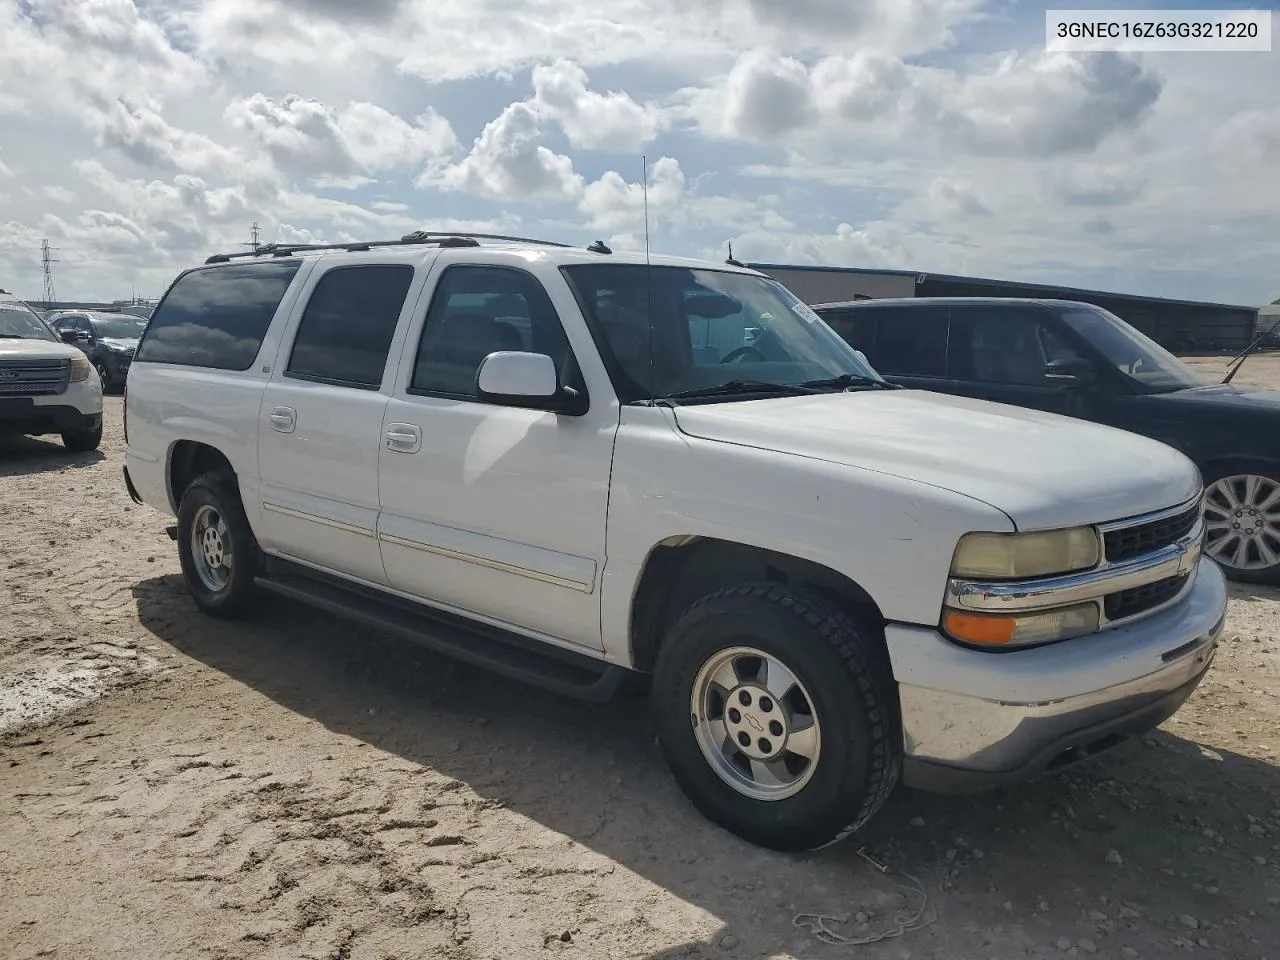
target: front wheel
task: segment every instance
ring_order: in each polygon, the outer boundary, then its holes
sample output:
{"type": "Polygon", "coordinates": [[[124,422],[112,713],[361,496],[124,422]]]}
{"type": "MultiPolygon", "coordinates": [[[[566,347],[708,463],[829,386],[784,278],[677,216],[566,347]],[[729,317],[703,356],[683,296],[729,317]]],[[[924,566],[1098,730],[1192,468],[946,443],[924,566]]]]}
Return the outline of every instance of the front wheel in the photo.
{"type": "Polygon", "coordinates": [[[97,450],[100,445],[102,437],[102,426],[100,421],[95,428],[68,431],[61,434],[62,441],[67,450],[74,453],[85,453],[97,450]]]}
{"type": "Polygon", "coordinates": [[[744,584],[700,600],[681,618],[662,647],[654,673],[654,699],[661,743],[674,777],[695,806],[712,821],[751,842],[783,851],[811,850],[841,840],[865,824],[885,802],[900,777],[902,746],[897,703],[886,653],[873,628],[817,598],[774,584],[744,584]]]}
{"type": "Polygon", "coordinates": [[[1240,582],[1280,585],[1280,470],[1267,467],[1235,466],[1214,471],[1207,479],[1204,503],[1206,529],[1204,551],[1222,567],[1228,578],[1240,582]]]}
{"type": "Polygon", "coordinates": [[[112,385],[110,373],[106,365],[103,361],[100,360],[93,363],[101,382],[101,386],[104,393],[108,392],[112,385]]]}
{"type": "Polygon", "coordinates": [[[219,471],[199,477],[185,491],[179,508],[177,536],[181,569],[188,589],[198,606],[208,614],[227,619],[243,617],[250,612],[256,597],[255,579],[261,567],[261,554],[243,509],[235,476],[219,471]]]}

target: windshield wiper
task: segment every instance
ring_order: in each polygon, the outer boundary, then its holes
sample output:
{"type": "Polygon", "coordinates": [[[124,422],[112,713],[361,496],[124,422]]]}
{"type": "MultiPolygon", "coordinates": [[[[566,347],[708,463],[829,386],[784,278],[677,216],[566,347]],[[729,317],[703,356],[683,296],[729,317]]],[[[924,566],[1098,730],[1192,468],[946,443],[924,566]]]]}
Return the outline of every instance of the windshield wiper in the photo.
{"type": "Polygon", "coordinates": [[[884,389],[899,389],[894,385],[884,380],[858,375],[844,374],[837,377],[805,381],[800,385],[808,388],[819,389],[840,389],[845,390],[854,386],[869,386],[884,389]]]}
{"type": "Polygon", "coordinates": [[[789,395],[810,395],[820,392],[806,385],[786,384],[756,380],[746,380],[738,379],[714,386],[685,390],[667,395],[666,399],[689,399],[744,394],[777,393],[789,395]]]}
{"type": "Polygon", "coordinates": [[[1233,359],[1231,368],[1222,382],[1224,384],[1230,383],[1243,365],[1252,354],[1256,347],[1269,337],[1280,325],[1280,320],[1253,340],[1240,355],[1233,359]]]}
{"type": "Polygon", "coordinates": [[[0,339],[29,339],[23,335],[4,333],[0,333],[0,339]]]}

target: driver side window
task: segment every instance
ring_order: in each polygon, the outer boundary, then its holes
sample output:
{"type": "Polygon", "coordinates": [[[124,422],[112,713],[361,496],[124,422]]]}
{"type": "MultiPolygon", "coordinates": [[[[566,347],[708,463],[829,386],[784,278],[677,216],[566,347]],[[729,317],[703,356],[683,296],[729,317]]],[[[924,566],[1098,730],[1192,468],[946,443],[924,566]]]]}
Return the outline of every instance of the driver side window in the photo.
{"type": "Polygon", "coordinates": [[[1025,386],[1045,386],[1047,363],[1075,355],[1067,343],[1035,315],[1009,309],[984,307],[958,307],[953,309],[951,335],[951,355],[952,375],[957,379],[983,383],[1025,386]]]}
{"type": "Polygon", "coordinates": [[[447,268],[434,291],[419,345],[410,391],[474,400],[479,366],[490,353],[509,351],[541,353],[550,356],[565,377],[570,356],[569,343],[554,306],[538,278],[521,270],[504,267],[458,265],[447,268]]]}

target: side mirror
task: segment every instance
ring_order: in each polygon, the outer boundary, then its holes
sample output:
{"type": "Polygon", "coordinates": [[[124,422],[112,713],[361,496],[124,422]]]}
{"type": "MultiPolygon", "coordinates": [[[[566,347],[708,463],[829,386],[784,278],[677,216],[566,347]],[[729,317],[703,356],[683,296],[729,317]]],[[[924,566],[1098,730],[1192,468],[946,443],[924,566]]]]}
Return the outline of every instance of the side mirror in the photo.
{"type": "Polygon", "coordinates": [[[1097,370],[1091,362],[1081,357],[1068,357],[1048,362],[1046,366],[1045,379],[1053,383],[1064,385],[1079,385],[1093,381],[1097,376],[1097,370]]]}
{"type": "Polygon", "coordinates": [[[575,390],[561,385],[557,368],[551,357],[543,354],[511,351],[490,353],[482,362],[477,373],[476,398],[485,403],[543,410],[570,415],[583,415],[587,408],[586,397],[575,390]]]}
{"type": "Polygon", "coordinates": [[[58,332],[62,341],[69,344],[74,344],[79,342],[80,335],[78,331],[65,329],[58,332]]]}

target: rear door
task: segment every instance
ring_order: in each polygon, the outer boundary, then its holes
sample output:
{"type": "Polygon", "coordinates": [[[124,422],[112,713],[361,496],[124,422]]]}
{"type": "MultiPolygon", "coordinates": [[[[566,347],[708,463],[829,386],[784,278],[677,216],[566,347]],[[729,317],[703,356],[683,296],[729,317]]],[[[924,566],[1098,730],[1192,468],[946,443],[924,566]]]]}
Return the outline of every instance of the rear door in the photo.
{"type": "Polygon", "coordinates": [[[376,532],[378,513],[378,465],[384,414],[396,368],[387,358],[399,355],[402,330],[429,266],[402,258],[395,262],[318,264],[298,300],[302,307],[285,330],[275,369],[264,393],[258,433],[262,515],[260,539],[267,550],[375,584],[386,583],[376,532]]]}
{"type": "Polygon", "coordinates": [[[949,392],[952,386],[947,380],[947,355],[949,331],[949,308],[944,305],[912,305],[861,308],[856,311],[858,326],[850,331],[856,337],[851,343],[866,354],[873,367],[890,381],[910,388],[949,392]]]}

